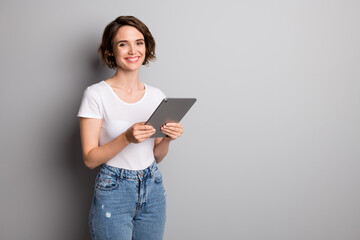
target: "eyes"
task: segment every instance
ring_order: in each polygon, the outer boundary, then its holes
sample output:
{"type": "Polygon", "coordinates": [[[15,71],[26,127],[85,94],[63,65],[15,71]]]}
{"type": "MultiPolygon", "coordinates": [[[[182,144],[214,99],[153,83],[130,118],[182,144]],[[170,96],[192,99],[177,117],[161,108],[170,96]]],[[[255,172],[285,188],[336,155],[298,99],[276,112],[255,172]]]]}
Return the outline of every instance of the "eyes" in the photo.
{"type": "MultiPolygon", "coordinates": [[[[142,45],[145,43],[141,41],[140,41],[136,43],[138,46],[142,45]]],[[[120,43],[119,46],[120,47],[126,46],[128,44],[124,43],[120,43]]]]}

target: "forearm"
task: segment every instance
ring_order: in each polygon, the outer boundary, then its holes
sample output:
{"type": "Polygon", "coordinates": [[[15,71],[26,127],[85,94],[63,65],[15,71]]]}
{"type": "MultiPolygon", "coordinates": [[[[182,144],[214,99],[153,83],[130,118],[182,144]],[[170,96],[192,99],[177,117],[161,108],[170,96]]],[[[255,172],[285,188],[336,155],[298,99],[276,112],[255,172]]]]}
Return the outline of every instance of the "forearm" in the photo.
{"type": "Polygon", "coordinates": [[[157,145],[155,146],[154,151],[154,156],[156,160],[157,163],[160,163],[166,155],[168,153],[169,147],[171,140],[170,138],[164,137],[161,142],[157,145]]]}
{"type": "Polygon", "coordinates": [[[108,161],[125,148],[130,143],[125,136],[125,132],[121,134],[118,137],[111,141],[101,146],[94,148],[88,152],[86,156],[84,156],[84,160],[85,164],[88,168],[93,169],[108,161]]]}

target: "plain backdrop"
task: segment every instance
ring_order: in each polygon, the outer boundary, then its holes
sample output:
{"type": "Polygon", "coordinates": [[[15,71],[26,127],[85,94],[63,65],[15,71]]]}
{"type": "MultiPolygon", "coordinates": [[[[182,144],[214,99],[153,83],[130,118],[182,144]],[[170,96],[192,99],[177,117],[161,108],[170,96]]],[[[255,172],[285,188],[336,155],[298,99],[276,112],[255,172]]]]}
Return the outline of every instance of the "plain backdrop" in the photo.
{"type": "Polygon", "coordinates": [[[120,15],[135,15],[148,26],[156,41],[157,60],[141,70],[140,77],[141,81],[159,88],[169,97],[196,97],[198,100],[182,121],[185,133],[171,144],[168,155],[159,166],[163,174],[168,204],[165,240],[204,239],[291,240],[360,240],[360,2],[355,0],[321,1],[314,0],[274,1],[259,0],[239,1],[114,1],[36,1],[2,0],[0,4],[0,62],[0,119],[1,149],[0,192],[0,240],[82,240],[89,239],[87,220],[96,170],[89,170],[83,165],[77,115],[83,92],[87,86],[110,77],[115,73],[101,64],[97,52],[105,26],[120,15]]]}

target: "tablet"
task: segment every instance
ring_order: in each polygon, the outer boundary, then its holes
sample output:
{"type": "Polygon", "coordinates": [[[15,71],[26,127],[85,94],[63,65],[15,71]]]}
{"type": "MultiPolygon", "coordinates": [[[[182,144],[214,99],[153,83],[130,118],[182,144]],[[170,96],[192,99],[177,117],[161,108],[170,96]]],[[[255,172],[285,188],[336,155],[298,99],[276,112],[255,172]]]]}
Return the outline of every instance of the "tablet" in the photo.
{"type": "Polygon", "coordinates": [[[157,130],[150,138],[163,137],[167,137],[161,130],[162,125],[168,122],[180,122],[180,121],[196,101],[196,98],[166,98],[162,100],[162,101],[150,117],[145,124],[150,124],[157,130]]]}

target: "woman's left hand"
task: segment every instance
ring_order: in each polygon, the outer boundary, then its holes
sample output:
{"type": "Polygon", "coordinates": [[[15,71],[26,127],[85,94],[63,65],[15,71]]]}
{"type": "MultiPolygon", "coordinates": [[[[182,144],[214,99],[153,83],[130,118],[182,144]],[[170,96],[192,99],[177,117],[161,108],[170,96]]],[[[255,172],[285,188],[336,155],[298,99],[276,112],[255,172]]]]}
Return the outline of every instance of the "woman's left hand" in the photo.
{"type": "Polygon", "coordinates": [[[164,123],[166,124],[162,125],[161,130],[164,134],[168,135],[168,137],[172,140],[174,140],[181,136],[183,132],[183,128],[181,124],[179,123],[174,122],[170,122],[168,123],[164,123]]]}

